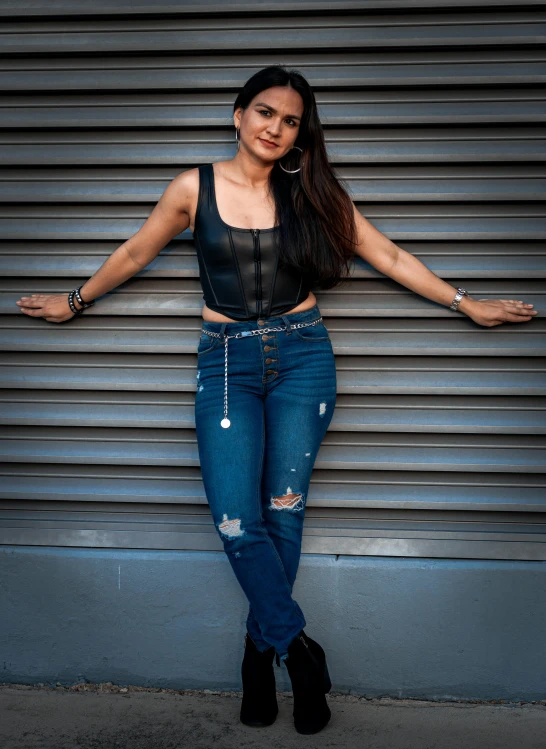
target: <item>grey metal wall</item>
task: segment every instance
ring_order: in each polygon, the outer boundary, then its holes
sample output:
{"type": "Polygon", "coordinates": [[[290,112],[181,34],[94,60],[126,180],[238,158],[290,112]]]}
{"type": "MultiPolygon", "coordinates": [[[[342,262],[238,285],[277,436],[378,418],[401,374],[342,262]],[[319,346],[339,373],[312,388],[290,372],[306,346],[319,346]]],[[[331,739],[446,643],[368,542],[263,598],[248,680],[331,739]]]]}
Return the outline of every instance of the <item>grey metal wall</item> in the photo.
{"type": "MultiPolygon", "coordinates": [[[[170,180],[184,169],[234,156],[232,104],[239,86],[260,67],[277,62],[300,69],[314,86],[332,163],[349,185],[359,209],[375,226],[455,286],[463,283],[476,298],[523,298],[544,313],[546,223],[544,213],[546,9],[543,2],[457,2],[417,0],[201,3],[131,1],[93,4],[67,0],[38,4],[1,2],[0,63],[0,216],[3,421],[0,545],[179,550],[221,550],[201,484],[193,419],[196,353],[202,299],[191,232],[178,235],[143,272],[104,297],[82,317],[63,326],[25,317],[14,303],[23,294],[67,291],[84,282],[114,249],[139,229],[170,180]]],[[[488,329],[416,295],[359,261],[352,281],[318,297],[336,352],[339,390],[336,412],[316,462],[306,517],[303,553],[511,560],[546,560],[544,431],[545,319],[488,329]]]]}

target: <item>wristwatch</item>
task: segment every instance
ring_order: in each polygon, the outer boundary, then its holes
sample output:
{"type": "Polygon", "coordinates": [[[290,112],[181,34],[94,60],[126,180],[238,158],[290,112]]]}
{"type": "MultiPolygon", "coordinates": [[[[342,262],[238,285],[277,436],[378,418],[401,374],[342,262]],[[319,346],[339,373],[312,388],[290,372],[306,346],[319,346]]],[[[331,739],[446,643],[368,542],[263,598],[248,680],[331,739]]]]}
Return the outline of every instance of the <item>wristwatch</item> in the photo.
{"type": "Polygon", "coordinates": [[[463,288],[457,288],[457,292],[455,296],[453,301],[450,306],[449,309],[456,311],[463,296],[468,295],[468,292],[463,288]]]}

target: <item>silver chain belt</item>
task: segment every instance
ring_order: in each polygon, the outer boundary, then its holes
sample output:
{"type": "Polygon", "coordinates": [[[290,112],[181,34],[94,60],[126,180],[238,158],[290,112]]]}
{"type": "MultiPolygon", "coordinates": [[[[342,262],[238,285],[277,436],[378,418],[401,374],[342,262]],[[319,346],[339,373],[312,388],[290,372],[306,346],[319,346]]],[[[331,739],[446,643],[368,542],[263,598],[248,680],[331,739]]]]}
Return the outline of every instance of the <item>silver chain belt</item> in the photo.
{"type": "MultiPolygon", "coordinates": [[[[244,338],[256,335],[260,335],[271,332],[286,331],[288,326],[281,326],[244,331],[231,335],[222,334],[206,330],[205,327],[201,329],[202,333],[212,337],[224,339],[225,355],[224,392],[224,417],[220,423],[223,428],[230,428],[231,422],[228,418],[228,340],[233,338],[237,339],[244,338]]],[[[323,320],[322,316],[311,322],[290,324],[290,330],[297,328],[302,328],[316,325],[323,320]]]]}

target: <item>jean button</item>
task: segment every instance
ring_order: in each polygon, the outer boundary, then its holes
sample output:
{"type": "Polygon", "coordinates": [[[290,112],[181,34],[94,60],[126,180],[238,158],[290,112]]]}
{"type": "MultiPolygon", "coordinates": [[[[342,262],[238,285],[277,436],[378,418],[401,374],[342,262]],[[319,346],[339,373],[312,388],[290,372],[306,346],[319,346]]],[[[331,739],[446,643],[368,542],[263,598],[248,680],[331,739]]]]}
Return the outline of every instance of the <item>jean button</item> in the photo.
{"type": "Polygon", "coordinates": [[[266,322],[262,319],[258,319],[257,322],[258,325],[264,325],[265,323],[266,322]]]}
{"type": "Polygon", "coordinates": [[[271,350],[271,346],[267,345],[265,347],[264,345],[264,350],[266,353],[270,351],[271,350]]]}
{"type": "Polygon", "coordinates": [[[269,338],[270,337],[266,334],[262,335],[262,341],[267,341],[269,338]]]}
{"type": "Polygon", "coordinates": [[[271,375],[269,374],[274,374],[275,372],[274,370],[268,369],[267,371],[266,369],[266,374],[271,375]]]}

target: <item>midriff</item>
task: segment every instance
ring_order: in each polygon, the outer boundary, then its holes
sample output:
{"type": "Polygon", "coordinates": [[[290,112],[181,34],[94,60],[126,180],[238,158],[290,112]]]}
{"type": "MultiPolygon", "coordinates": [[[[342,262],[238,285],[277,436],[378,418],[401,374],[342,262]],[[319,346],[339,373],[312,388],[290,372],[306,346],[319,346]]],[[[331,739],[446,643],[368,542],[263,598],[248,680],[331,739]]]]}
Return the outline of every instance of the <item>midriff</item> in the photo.
{"type": "MultiPolygon", "coordinates": [[[[202,316],[205,321],[212,322],[240,322],[215,311],[211,309],[205,304],[202,310],[202,316]]],[[[313,292],[310,292],[308,297],[298,305],[284,314],[291,314],[297,312],[301,312],[311,308],[316,304],[316,297],[313,292]]]]}

